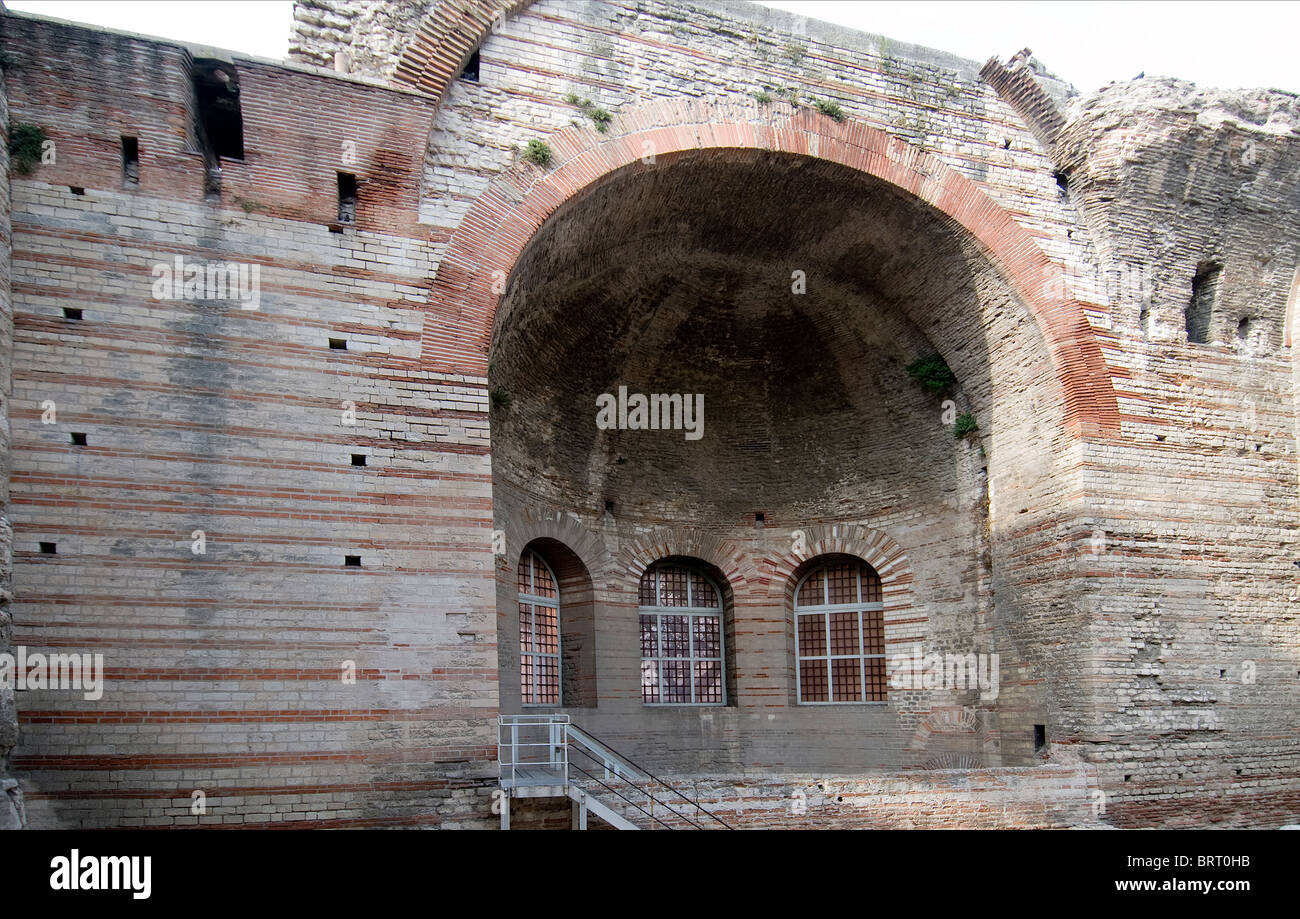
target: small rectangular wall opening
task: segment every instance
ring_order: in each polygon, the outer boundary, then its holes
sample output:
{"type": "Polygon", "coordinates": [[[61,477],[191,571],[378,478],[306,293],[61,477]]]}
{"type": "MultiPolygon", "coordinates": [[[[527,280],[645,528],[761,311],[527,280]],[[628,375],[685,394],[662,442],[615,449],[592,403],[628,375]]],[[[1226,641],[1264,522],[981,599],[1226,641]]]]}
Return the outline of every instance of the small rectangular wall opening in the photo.
{"type": "Polygon", "coordinates": [[[329,338],[328,340],[329,348],[333,350],[347,350],[347,343],[346,339],[338,338],[329,338]]]}
{"type": "Polygon", "coordinates": [[[1216,301],[1222,266],[1215,263],[1203,262],[1198,267],[1192,281],[1191,299],[1185,311],[1185,321],[1188,341],[1192,343],[1209,343],[1211,322],[1216,301]]]}
{"type": "Polygon", "coordinates": [[[74,320],[79,320],[83,319],[83,311],[81,308],[63,307],[63,315],[65,319],[74,320]]]}
{"type": "Polygon", "coordinates": [[[241,160],[244,158],[244,141],[238,70],[231,63],[217,59],[194,59],[192,77],[196,103],[196,112],[201,144],[215,156],[241,160]]]}
{"type": "Polygon", "coordinates": [[[55,542],[47,542],[43,541],[39,543],[39,549],[41,554],[46,554],[48,555],[57,554],[57,546],[55,542]]]}
{"type": "Polygon", "coordinates": [[[1039,724],[1034,724],[1034,752],[1041,752],[1046,748],[1047,744],[1046,730],[1045,725],[1039,724]]]}
{"type": "Polygon", "coordinates": [[[338,221],[343,224],[354,224],[356,219],[357,195],[357,181],[354,175],[342,172],[337,172],[338,200],[338,221]]]}
{"type": "Polygon", "coordinates": [[[472,82],[478,82],[480,75],[480,53],[477,49],[470,57],[460,75],[460,79],[472,82]]]}
{"type": "Polygon", "coordinates": [[[134,187],[139,185],[139,156],[138,137],[122,136],[121,140],[123,183],[125,187],[134,187]]]}
{"type": "Polygon", "coordinates": [[[367,466],[367,457],[363,454],[351,454],[351,465],[355,467],[363,467],[367,466]]]}
{"type": "Polygon", "coordinates": [[[361,559],[359,555],[345,555],[345,561],[344,563],[345,567],[361,567],[361,559]]]}
{"type": "Polygon", "coordinates": [[[87,446],[87,435],[83,432],[72,432],[70,436],[72,444],[78,446],[87,446]]]}

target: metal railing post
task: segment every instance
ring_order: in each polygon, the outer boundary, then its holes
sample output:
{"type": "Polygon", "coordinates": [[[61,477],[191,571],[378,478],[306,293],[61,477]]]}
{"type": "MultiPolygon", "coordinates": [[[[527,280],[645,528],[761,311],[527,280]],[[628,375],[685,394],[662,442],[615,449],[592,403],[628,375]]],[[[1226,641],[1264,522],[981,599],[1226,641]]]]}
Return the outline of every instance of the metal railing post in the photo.
{"type": "Polygon", "coordinates": [[[517,779],[516,771],[518,760],[518,721],[512,721],[511,728],[511,776],[512,786],[516,785],[517,779]]]}

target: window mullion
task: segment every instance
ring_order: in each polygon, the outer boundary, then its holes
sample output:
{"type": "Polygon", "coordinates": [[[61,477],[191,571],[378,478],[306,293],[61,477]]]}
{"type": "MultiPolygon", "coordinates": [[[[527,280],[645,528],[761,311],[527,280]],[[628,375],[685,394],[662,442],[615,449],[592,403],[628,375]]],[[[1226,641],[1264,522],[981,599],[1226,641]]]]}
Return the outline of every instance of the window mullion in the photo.
{"type": "MultiPolygon", "coordinates": [[[[858,639],[858,659],[860,682],[860,700],[864,702],[868,701],[866,695],[865,652],[865,628],[866,622],[863,612],[860,608],[857,613],[859,638],[858,639]]],[[[859,590],[859,600],[861,595],[859,590]]]]}

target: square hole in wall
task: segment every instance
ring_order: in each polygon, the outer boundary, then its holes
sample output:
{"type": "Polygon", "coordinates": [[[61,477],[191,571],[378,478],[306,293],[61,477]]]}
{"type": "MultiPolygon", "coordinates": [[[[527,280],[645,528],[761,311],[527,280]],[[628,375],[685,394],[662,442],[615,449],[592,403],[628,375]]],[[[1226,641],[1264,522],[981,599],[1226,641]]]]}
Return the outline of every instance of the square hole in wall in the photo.
{"type": "Polygon", "coordinates": [[[83,320],[83,310],[79,308],[64,307],[62,311],[64,319],[75,320],[83,320]]]}
{"type": "Polygon", "coordinates": [[[347,343],[346,339],[338,338],[329,338],[328,340],[329,348],[333,350],[347,350],[347,343]]]}
{"type": "Polygon", "coordinates": [[[69,186],[69,191],[74,195],[78,196],[82,196],[86,193],[84,187],[76,186],[69,186]]]}
{"type": "Polygon", "coordinates": [[[1215,309],[1222,266],[1213,262],[1202,262],[1198,266],[1192,281],[1192,288],[1190,301],[1184,312],[1185,326],[1189,343],[1209,343],[1211,323],[1215,309]]]}
{"type": "Polygon", "coordinates": [[[358,194],[357,181],[355,175],[338,171],[337,176],[338,200],[337,219],[340,224],[350,225],[355,224],[358,194]]]}
{"type": "Polygon", "coordinates": [[[121,141],[123,185],[128,188],[138,186],[139,182],[139,154],[138,137],[122,136],[121,141]]]}
{"type": "Polygon", "coordinates": [[[361,559],[359,555],[345,555],[345,561],[344,563],[346,567],[361,567],[361,559]]]}
{"type": "Polygon", "coordinates": [[[471,82],[478,82],[480,77],[480,53],[477,49],[471,56],[460,74],[459,78],[471,82]]]}
{"type": "Polygon", "coordinates": [[[73,432],[70,434],[71,444],[78,446],[87,446],[87,435],[83,432],[73,432]]]}
{"type": "Polygon", "coordinates": [[[355,467],[363,467],[367,466],[367,457],[363,454],[351,454],[351,465],[355,467]]]}
{"type": "Polygon", "coordinates": [[[47,542],[43,541],[39,543],[39,549],[41,554],[52,555],[57,553],[57,546],[55,542],[47,542]]]}

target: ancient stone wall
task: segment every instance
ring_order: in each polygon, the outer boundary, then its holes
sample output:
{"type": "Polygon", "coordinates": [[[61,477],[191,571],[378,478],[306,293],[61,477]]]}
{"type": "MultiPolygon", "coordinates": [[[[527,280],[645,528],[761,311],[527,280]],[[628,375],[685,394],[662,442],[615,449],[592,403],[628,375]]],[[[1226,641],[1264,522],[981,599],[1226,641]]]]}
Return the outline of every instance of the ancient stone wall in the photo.
{"type": "MultiPolygon", "coordinates": [[[[11,226],[9,141],[11,124],[9,114],[6,66],[0,69],[0,654],[12,653],[12,527],[9,509],[9,485],[11,466],[9,407],[12,366],[12,324],[13,318],[11,280],[12,232],[11,226]]],[[[17,741],[17,721],[13,685],[0,685],[0,829],[17,828],[23,824],[21,789],[9,770],[10,755],[17,741]]]]}
{"type": "Polygon", "coordinates": [[[13,97],[17,118],[43,126],[58,147],[58,160],[13,183],[17,229],[14,513],[18,524],[15,642],[37,650],[103,652],[108,681],[102,701],[49,690],[21,692],[22,747],[15,754],[34,826],[231,824],[290,821],[302,826],[453,825],[488,821],[496,673],[484,389],[417,366],[421,292],[432,270],[428,244],[414,225],[414,186],[404,180],[422,161],[422,143],[393,146],[428,132],[428,101],[351,79],[236,60],[245,130],[245,159],[224,161],[220,204],[204,203],[202,155],[187,146],[190,52],[178,46],[14,17],[7,22],[10,52],[23,72],[13,97]],[[156,282],[178,257],[188,264],[235,263],[259,270],[257,309],[207,290],[155,300],[156,282]],[[360,176],[356,221],[338,225],[337,178],[340,170],[360,176]],[[119,137],[139,137],[139,186],[124,188],[119,137]],[[57,405],[57,422],[43,424],[42,402],[57,405]],[[194,812],[193,792],[204,794],[206,811],[194,812]]]}
{"type": "MultiPolygon", "coordinates": [[[[595,719],[721,802],[701,772],[884,769],[851,792],[935,800],[887,819],[997,821],[987,790],[1013,771],[1034,791],[1008,824],[1277,825],[1300,815],[1300,758],[1292,714],[1300,700],[1294,537],[1300,505],[1293,359],[1298,222],[1294,96],[1200,94],[1179,83],[1120,84],[1065,107],[1060,134],[1027,124],[970,61],[757,8],[707,2],[541,3],[443,6],[315,1],[298,5],[291,65],[6,14],[7,99],[14,121],[44,126],[58,158],[13,181],[13,644],[105,654],[108,682],[101,701],[49,689],[19,693],[20,742],[12,755],[34,827],[123,825],[492,826],[494,715],[515,708],[510,581],[520,548],[538,536],[563,543],[590,573],[598,649],[620,649],[638,571],[668,553],[715,563],[733,591],[739,645],[736,707],[647,715],[636,706],[626,658],[597,655],[595,719]],[[834,421],[790,447],[812,469],[807,439],[823,433],[844,466],[873,455],[904,487],[895,505],[864,475],[749,469],[723,488],[736,456],[716,452],[692,496],[654,478],[655,450],[623,436],[586,452],[561,439],[591,419],[566,404],[644,364],[621,334],[581,347],[673,296],[685,330],[707,343],[717,398],[754,388],[763,373],[741,359],[793,357],[787,339],[815,330],[850,371],[800,368],[834,421]],[[896,725],[790,705],[786,588],[804,558],[789,553],[789,529],[804,528],[828,551],[847,551],[840,528],[898,546],[915,575],[905,593],[932,640],[988,641],[1008,662],[996,705],[950,696],[913,699],[896,725]],[[742,275],[752,295],[772,254],[752,259],[667,227],[655,249],[634,242],[674,188],[746,182],[754,195],[711,238],[803,228],[809,285],[839,285],[822,319],[747,339],[683,305],[700,296],[724,313],[742,275]],[[221,160],[219,198],[195,127],[195,67],[229,67],[238,81],[245,156],[221,160]],[[957,442],[914,391],[901,366],[930,346],[950,360],[981,429],[973,443],[957,442]],[[258,308],[213,296],[155,298],[156,270],[177,260],[258,267],[258,308]],[[817,203],[794,220],[761,209],[766,192],[793,186],[790,157],[852,168],[908,195],[823,169],[817,203]],[[882,231],[864,260],[855,212],[918,230],[934,261],[882,231]],[[139,138],[139,185],[124,181],[122,137],[139,138]],[[479,34],[477,80],[446,73],[479,34]],[[845,403],[869,381],[890,391],[877,405],[845,403]],[[356,178],[355,219],[343,214],[340,173],[356,178]],[[953,763],[1004,768],[965,780],[939,769],[953,763]],[[547,167],[521,159],[532,140],[551,144],[547,167]],[[512,391],[509,410],[490,413],[490,386],[512,391]],[[889,434],[880,445],[858,438],[865,418],[889,434]],[[406,36],[456,35],[443,53],[406,36]],[[896,456],[910,436],[926,439],[911,465],[896,456]],[[673,268],[674,238],[700,255],[673,268]],[[1210,316],[1187,342],[1186,312],[1210,316]],[[507,553],[493,557],[492,529],[505,531],[507,553]]],[[[794,390],[768,394],[758,436],[808,405],[794,390]]],[[[770,821],[785,813],[790,781],[759,778],[770,821]]],[[[769,321],[790,321],[770,292],[748,297],[769,321]]],[[[818,821],[884,821],[883,811],[838,809],[818,821]]],[[[1033,78],[1063,107],[1068,90],[1036,66],[1033,78]]]]}

